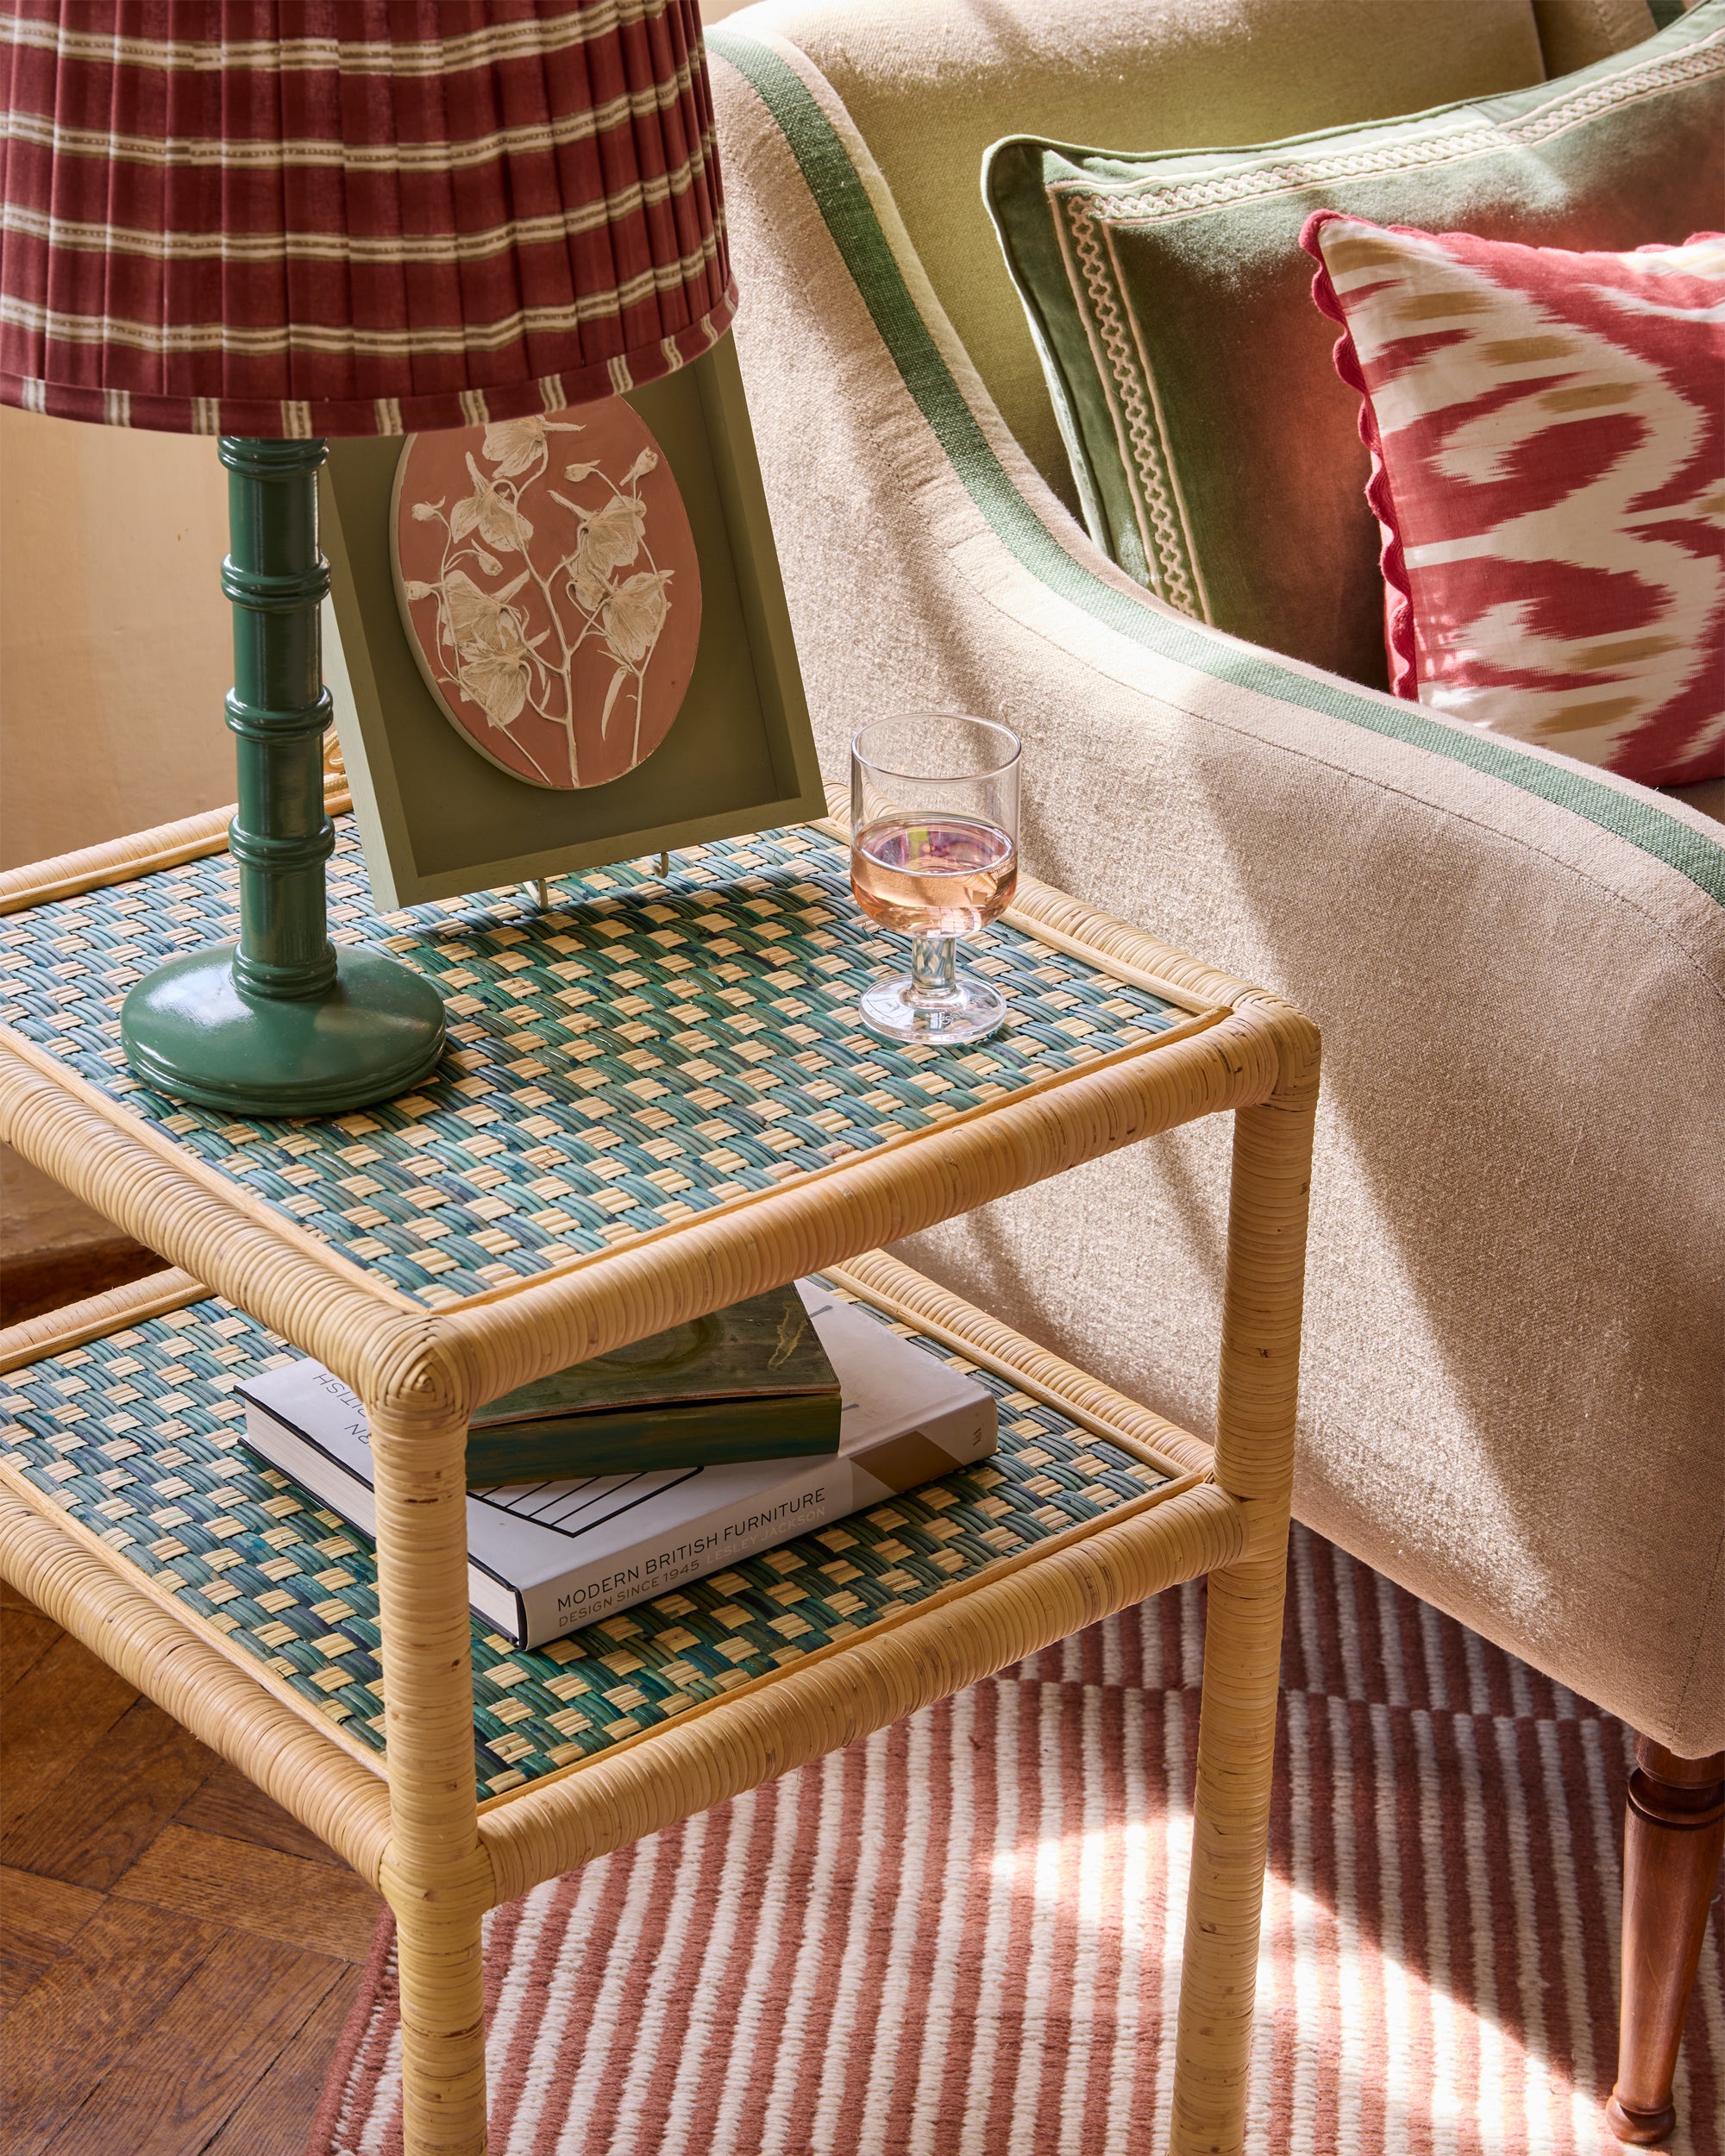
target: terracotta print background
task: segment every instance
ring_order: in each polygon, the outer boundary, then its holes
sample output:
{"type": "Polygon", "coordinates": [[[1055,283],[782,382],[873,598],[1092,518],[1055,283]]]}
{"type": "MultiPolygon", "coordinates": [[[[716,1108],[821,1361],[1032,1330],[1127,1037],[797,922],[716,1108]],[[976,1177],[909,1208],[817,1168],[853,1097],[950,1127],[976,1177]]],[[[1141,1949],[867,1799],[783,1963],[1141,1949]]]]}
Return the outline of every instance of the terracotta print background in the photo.
{"type": "Polygon", "coordinates": [[[536,415],[411,438],[398,469],[393,520],[396,586],[408,638],[440,707],[477,749],[512,774],[536,786],[570,790],[620,778],[657,749],[677,716],[693,671],[700,633],[700,583],[695,542],[675,480],[649,429],[629,405],[615,398],[554,417],[536,415]]]}

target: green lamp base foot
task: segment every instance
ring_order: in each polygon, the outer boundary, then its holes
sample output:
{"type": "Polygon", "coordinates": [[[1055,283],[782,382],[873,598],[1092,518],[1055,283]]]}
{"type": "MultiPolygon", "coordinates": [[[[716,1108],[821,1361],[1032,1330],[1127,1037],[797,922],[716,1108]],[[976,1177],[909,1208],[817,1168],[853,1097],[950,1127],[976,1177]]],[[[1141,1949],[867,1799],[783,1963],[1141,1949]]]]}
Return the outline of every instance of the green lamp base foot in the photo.
{"type": "Polygon", "coordinates": [[[243,997],[232,979],[233,944],[209,947],[168,963],[132,987],[122,1009],[122,1039],[132,1070],[148,1085],[180,1100],[251,1118],[330,1115],[380,1101],[407,1090],[433,1070],[445,1047],[444,1012],[435,989],[417,974],[379,953],[360,948],[337,948],[337,980],[323,996],[295,1000],[243,997]]]}

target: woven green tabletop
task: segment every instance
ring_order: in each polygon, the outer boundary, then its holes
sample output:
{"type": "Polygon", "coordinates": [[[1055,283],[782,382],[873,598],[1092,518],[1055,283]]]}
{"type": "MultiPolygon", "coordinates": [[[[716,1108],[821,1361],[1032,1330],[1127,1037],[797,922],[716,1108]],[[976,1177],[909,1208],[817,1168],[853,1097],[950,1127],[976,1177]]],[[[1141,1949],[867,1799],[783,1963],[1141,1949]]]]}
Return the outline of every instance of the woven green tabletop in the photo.
{"type": "Polygon", "coordinates": [[[449,1011],[452,1053],[421,1093],[331,1122],[237,1122],[155,1094],[131,1076],[120,1053],[118,1008],[129,986],[167,956],[236,932],[232,865],[220,855],[0,918],[0,1021],[319,1239],[426,1304],[441,1307],[843,1161],[1164,1032],[1188,1013],[1015,928],[999,924],[969,944],[967,960],[1004,992],[1012,1015],[1002,1035],[971,1051],[894,1049],[863,1031],[856,1013],[862,987],[906,962],[906,942],[876,933],[850,898],[844,849],[817,829],[795,830],[678,852],[663,881],[643,862],[567,880],[542,914],[506,893],[480,894],[376,918],[357,841],[344,821],[329,874],[332,926],[341,940],[379,942],[436,982],[449,1011]]]}
{"type": "MultiPolygon", "coordinates": [[[[372,1543],[248,1449],[237,1382],[288,1357],[280,1339],[220,1299],[210,1299],[0,1377],[0,1462],[169,1594],[188,1623],[223,1635],[368,1752],[384,1750],[375,1561],[372,1543]]],[[[1000,1401],[1001,1446],[995,1457],[531,1652],[475,1623],[476,1757],[482,1797],[518,1787],[893,1615],[1016,1551],[1104,1515],[1164,1484],[1167,1477],[864,1303],[878,1320],[991,1388],[1000,1401]]]]}

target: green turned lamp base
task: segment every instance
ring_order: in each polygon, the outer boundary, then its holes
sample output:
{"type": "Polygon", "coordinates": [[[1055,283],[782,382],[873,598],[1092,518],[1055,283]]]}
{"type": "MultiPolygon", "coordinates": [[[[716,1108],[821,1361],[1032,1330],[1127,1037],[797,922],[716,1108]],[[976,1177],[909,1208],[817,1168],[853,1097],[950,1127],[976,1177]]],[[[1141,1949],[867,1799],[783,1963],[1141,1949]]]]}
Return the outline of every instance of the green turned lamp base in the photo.
{"type": "Polygon", "coordinates": [[[380,1101],[405,1091],[430,1073],[444,1051],[445,1024],[442,1000],[417,973],[374,951],[348,947],[337,948],[337,980],[323,995],[301,1000],[248,998],[235,986],[232,968],[235,945],[209,947],[168,963],[131,988],[122,1011],[122,1039],[132,1070],[148,1085],[180,1100],[251,1118],[330,1115],[380,1101]]]}

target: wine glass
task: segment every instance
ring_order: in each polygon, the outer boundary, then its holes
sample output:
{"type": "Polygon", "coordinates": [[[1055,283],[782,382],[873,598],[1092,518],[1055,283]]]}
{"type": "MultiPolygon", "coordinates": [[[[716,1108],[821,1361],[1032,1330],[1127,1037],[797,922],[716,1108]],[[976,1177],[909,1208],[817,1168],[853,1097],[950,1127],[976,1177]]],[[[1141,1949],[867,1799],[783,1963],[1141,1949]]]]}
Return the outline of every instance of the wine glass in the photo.
{"type": "Polygon", "coordinates": [[[1016,884],[1020,743],[1005,726],[976,718],[919,711],[874,720],[856,733],[851,749],[851,884],[858,906],[881,925],[912,937],[910,973],[872,985],[861,998],[862,1019],[874,1032],[899,1044],[962,1044],[985,1039],[1005,1022],[1006,1001],[989,983],[957,972],[957,940],[981,931],[1010,903],[1016,884]]]}

